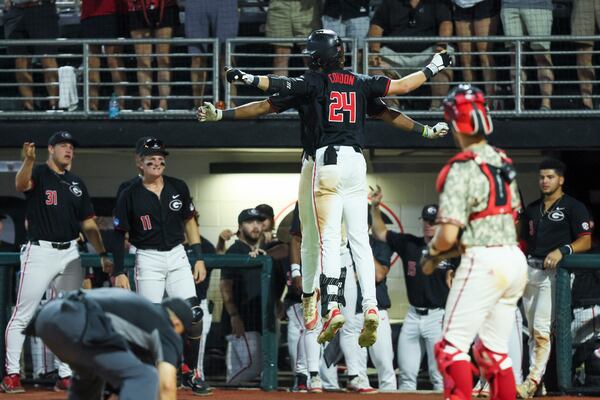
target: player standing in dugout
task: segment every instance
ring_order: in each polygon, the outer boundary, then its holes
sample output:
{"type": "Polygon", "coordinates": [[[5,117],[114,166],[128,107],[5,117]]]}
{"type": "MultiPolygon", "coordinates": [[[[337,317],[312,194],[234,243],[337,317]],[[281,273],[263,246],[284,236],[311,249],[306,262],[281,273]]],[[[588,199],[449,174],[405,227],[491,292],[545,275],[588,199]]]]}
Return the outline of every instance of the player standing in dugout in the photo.
{"type": "MultiPolygon", "coordinates": [[[[16,176],[15,181],[16,190],[25,194],[26,206],[26,220],[28,224],[28,241],[21,255],[20,281],[15,309],[6,329],[6,375],[0,385],[0,389],[6,393],[24,393],[20,380],[20,361],[25,337],[22,332],[33,316],[46,290],[51,285],[57,292],[79,289],[82,284],[84,275],[78,250],[77,241],[82,230],[100,257],[103,270],[109,273],[113,266],[108,258],[97,226],[91,201],[86,185],[79,177],[70,172],[74,156],[74,148],[79,144],[68,131],[60,131],[53,134],[48,141],[48,160],[43,164],[34,167],[36,156],[34,143],[26,142],[23,146],[23,163],[16,176]]],[[[66,390],[70,383],[71,370],[67,364],[60,362],[59,367],[59,379],[56,384],[55,390],[66,390]]]]}
{"type": "Polygon", "coordinates": [[[115,286],[129,289],[129,282],[124,266],[124,250],[125,232],[129,233],[129,240],[136,248],[136,266],[135,271],[136,289],[139,294],[157,304],[162,301],[166,289],[167,296],[185,299],[191,306],[194,316],[194,327],[186,333],[191,339],[199,339],[202,329],[202,311],[196,294],[195,283],[199,283],[205,279],[206,273],[200,241],[199,231],[194,219],[195,209],[191,199],[188,187],[182,180],[163,175],[166,165],[166,156],[169,154],[161,140],[151,138],[146,140],[139,153],[143,177],[131,183],[118,198],[114,221],[115,230],[121,233],[120,244],[121,250],[115,254],[115,286]],[[185,232],[196,260],[192,271],[183,243],[185,232]]]}
{"type": "Polygon", "coordinates": [[[528,205],[521,217],[520,226],[521,235],[527,242],[528,280],[523,297],[523,302],[529,333],[530,368],[527,378],[517,389],[518,397],[531,399],[539,388],[543,391],[542,382],[551,349],[551,329],[553,314],[557,264],[567,255],[588,251],[592,245],[591,234],[590,215],[584,204],[564,193],[563,186],[565,179],[565,165],[559,160],[549,158],[542,161],[539,167],[539,187],[542,197],[528,205]]]}
{"type": "Polygon", "coordinates": [[[254,76],[237,69],[229,69],[226,74],[228,82],[240,82],[280,96],[294,96],[303,98],[308,107],[302,121],[307,127],[304,131],[312,135],[305,152],[299,194],[300,217],[302,222],[303,296],[304,319],[307,329],[314,329],[318,318],[317,303],[320,295],[323,327],[318,339],[321,344],[332,339],[345,321],[339,307],[341,300],[338,296],[341,267],[339,248],[342,216],[346,223],[350,245],[353,250],[363,296],[364,325],[358,342],[363,347],[369,347],[375,342],[378,322],[377,305],[375,293],[375,271],[368,236],[367,215],[366,164],[362,152],[368,101],[382,96],[405,94],[419,87],[450,64],[450,56],[444,52],[436,54],[423,70],[398,80],[391,80],[387,77],[360,75],[344,69],[344,46],[338,35],[330,30],[320,29],[310,34],[307,43],[307,52],[312,58],[312,69],[299,78],[275,76],[254,76]],[[315,289],[315,275],[320,266],[320,291],[315,289]]]}

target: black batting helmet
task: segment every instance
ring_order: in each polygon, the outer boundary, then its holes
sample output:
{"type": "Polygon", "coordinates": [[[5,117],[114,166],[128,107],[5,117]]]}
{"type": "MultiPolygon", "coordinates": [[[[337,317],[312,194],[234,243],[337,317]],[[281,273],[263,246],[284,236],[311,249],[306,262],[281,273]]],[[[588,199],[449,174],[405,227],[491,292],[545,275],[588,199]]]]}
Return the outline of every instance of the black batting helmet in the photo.
{"type": "Polygon", "coordinates": [[[469,84],[461,84],[449,93],[443,102],[445,120],[454,127],[457,132],[468,136],[480,134],[490,135],[493,130],[493,125],[483,92],[478,88],[469,84]]]}
{"type": "Polygon", "coordinates": [[[325,29],[320,29],[312,32],[308,37],[307,42],[307,46],[303,53],[309,55],[312,59],[312,66],[325,68],[335,66],[339,66],[340,60],[343,59],[344,53],[342,41],[340,37],[333,30],[325,29]]]}

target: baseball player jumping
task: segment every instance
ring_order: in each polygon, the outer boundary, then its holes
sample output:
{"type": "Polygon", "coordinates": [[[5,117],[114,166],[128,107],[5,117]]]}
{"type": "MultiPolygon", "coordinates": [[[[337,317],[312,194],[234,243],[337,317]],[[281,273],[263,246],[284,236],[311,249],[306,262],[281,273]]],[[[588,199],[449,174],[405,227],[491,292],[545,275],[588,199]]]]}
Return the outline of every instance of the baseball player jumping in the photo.
{"type": "MultiPolygon", "coordinates": [[[[43,164],[34,167],[36,157],[34,143],[23,143],[23,163],[16,176],[15,182],[16,190],[25,194],[26,204],[26,219],[28,223],[28,241],[21,255],[21,265],[20,280],[15,309],[6,329],[6,375],[0,385],[0,389],[6,393],[20,393],[25,391],[20,382],[20,362],[22,349],[25,338],[22,332],[33,316],[47,288],[51,285],[56,292],[81,288],[83,275],[77,244],[80,232],[82,230],[100,257],[103,269],[110,272],[112,264],[108,258],[97,226],[91,201],[85,183],[70,171],[77,143],[70,133],[61,130],[51,136],[48,143],[48,160],[43,164]]],[[[64,390],[68,389],[71,372],[67,364],[61,363],[59,369],[59,379],[55,389],[64,390]]]]}
{"type": "Polygon", "coordinates": [[[460,85],[444,99],[444,115],[451,128],[455,141],[461,150],[442,170],[437,181],[437,188],[440,193],[440,205],[437,218],[438,226],[421,263],[425,273],[432,273],[442,259],[454,256],[464,250],[447,299],[442,338],[434,347],[439,369],[444,379],[444,394],[446,399],[469,400],[473,386],[473,366],[470,362],[469,350],[477,334],[478,339],[473,346],[473,353],[483,377],[490,383],[492,399],[515,400],[516,386],[508,351],[508,342],[513,326],[506,321],[513,321],[517,301],[522,296],[527,279],[527,264],[524,255],[518,247],[515,223],[516,212],[521,207],[515,173],[511,160],[502,152],[488,145],[486,139],[493,129],[483,94],[478,88],[468,85],[460,85]]]}
{"type": "MultiPolygon", "coordinates": [[[[136,264],[135,275],[137,292],[154,303],[160,303],[166,291],[169,296],[185,299],[190,305],[194,314],[194,328],[186,333],[191,338],[199,338],[202,330],[202,311],[196,293],[195,283],[203,281],[206,275],[198,228],[193,217],[195,210],[187,185],[181,180],[163,175],[165,169],[167,152],[162,141],[149,137],[139,151],[143,171],[142,178],[131,183],[118,198],[114,221],[115,230],[122,234],[122,244],[125,239],[125,233],[129,232],[129,240],[136,248],[136,264]],[[185,233],[197,260],[194,266],[193,274],[183,245],[185,233]]],[[[129,281],[123,266],[123,251],[115,252],[115,286],[129,289],[129,281]]]]}
{"type": "Polygon", "coordinates": [[[340,226],[343,217],[346,223],[350,245],[353,250],[363,294],[364,327],[359,339],[360,346],[367,347],[375,343],[378,320],[375,292],[375,271],[368,238],[367,217],[366,164],[361,149],[364,139],[364,129],[368,100],[383,96],[407,93],[417,88],[450,64],[450,57],[445,53],[436,54],[430,64],[421,71],[398,80],[391,80],[383,76],[371,77],[344,70],[344,46],[337,34],[330,30],[316,30],[308,37],[307,52],[312,59],[313,69],[299,78],[292,79],[278,76],[253,76],[237,69],[227,70],[228,82],[239,82],[282,96],[301,96],[310,107],[304,120],[315,137],[304,161],[299,194],[300,216],[303,228],[302,257],[306,270],[303,274],[303,301],[305,325],[312,330],[318,318],[317,305],[319,294],[315,289],[314,275],[321,266],[320,287],[323,322],[323,329],[318,339],[320,343],[331,340],[345,321],[338,304],[344,302],[338,295],[340,276],[340,255],[338,249],[341,238],[340,226]]]}

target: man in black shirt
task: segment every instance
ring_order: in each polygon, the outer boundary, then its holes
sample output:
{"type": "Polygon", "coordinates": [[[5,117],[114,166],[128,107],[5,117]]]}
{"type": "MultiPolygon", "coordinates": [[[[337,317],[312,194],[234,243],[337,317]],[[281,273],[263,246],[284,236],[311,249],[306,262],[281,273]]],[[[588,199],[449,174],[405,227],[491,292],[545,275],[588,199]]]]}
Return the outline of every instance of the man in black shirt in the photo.
{"type": "Polygon", "coordinates": [[[449,290],[446,280],[446,276],[453,266],[448,263],[438,268],[434,274],[428,276],[423,273],[419,264],[423,250],[431,240],[434,234],[434,224],[438,208],[436,204],[426,205],[422,210],[421,217],[423,221],[423,238],[408,234],[388,231],[382,218],[379,206],[383,196],[380,187],[371,193],[371,199],[373,223],[372,229],[375,237],[388,243],[392,249],[400,256],[403,265],[407,294],[410,306],[404,322],[398,343],[399,385],[400,391],[413,391],[417,389],[417,376],[424,349],[427,353],[430,379],[435,390],[442,390],[443,384],[434,353],[434,345],[442,336],[442,322],[444,315],[444,308],[449,290]]]}
{"type": "MultiPolygon", "coordinates": [[[[228,333],[226,337],[228,342],[226,359],[227,369],[226,384],[234,385],[251,380],[259,376],[262,370],[261,341],[262,324],[261,317],[261,270],[257,268],[251,268],[247,270],[233,269],[223,269],[221,273],[220,289],[224,307],[221,321],[224,328],[228,333]]],[[[226,254],[245,254],[255,258],[260,252],[259,242],[262,232],[262,222],[267,218],[257,210],[253,208],[243,210],[238,217],[238,240],[227,250],[226,254]]]]}
{"type": "Polygon", "coordinates": [[[563,192],[565,166],[561,161],[549,158],[542,161],[539,167],[539,186],[542,197],[528,205],[521,217],[520,230],[523,238],[527,241],[528,271],[528,282],[523,295],[523,303],[529,331],[529,347],[532,360],[527,378],[517,389],[519,397],[528,398],[534,395],[542,379],[550,353],[550,333],[552,321],[556,271],[557,264],[566,255],[588,251],[591,247],[591,232],[590,217],[586,207],[582,203],[563,192]]]}
{"type": "Polygon", "coordinates": [[[359,339],[360,346],[368,347],[375,342],[378,320],[375,293],[374,267],[368,240],[366,198],[366,165],[361,149],[369,100],[386,95],[408,93],[451,64],[447,53],[436,54],[431,62],[421,71],[399,80],[391,80],[382,76],[371,77],[344,70],[344,48],[341,40],[335,32],[328,30],[316,30],[308,37],[307,52],[311,57],[313,69],[298,78],[275,76],[254,76],[237,69],[228,69],[227,76],[228,82],[240,82],[274,94],[306,97],[310,110],[303,122],[307,123],[309,132],[314,135],[313,148],[308,150],[301,177],[299,203],[303,232],[303,298],[305,323],[308,329],[314,329],[318,317],[314,276],[321,265],[320,286],[323,329],[318,339],[320,343],[331,340],[345,321],[339,308],[338,287],[341,265],[338,248],[341,241],[342,214],[347,228],[350,245],[354,253],[363,295],[364,327],[359,339]]]}
{"type": "MultiPolygon", "coordinates": [[[[118,199],[114,221],[115,230],[121,234],[121,248],[123,248],[125,233],[129,233],[129,240],[136,248],[136,288],[138,293],[155,303],[160,303],[166,290],[167,296],[185,298],[193,308],[196,331],[187,333],[192,338],[200,337],[202,313],[199,300],[196,295],[195,283],[199,283],[205,279],[206,271],[202,257],[199,231],[194,219],[195,210],[187,185],[181,180],[163,175],[165,169],[167,152],[162,141],[152,138],[146,140],[140,152],[143,171],[142,178],[125,189],[118,199]],[[189,261],[183,246],[185,232],[196,259],[192,273],[189,261]]],[[[115,283],[117,287],[129,288],[129,283],[123,264],[124,251],[119,251],[115,256],[115,283]]]]}
{"type": "Polygon", "coordinates": [[[118,199],[125,189],[126,189],[134,183],[141,179],[142,179],[143,169],[141,152],[147,140],[156,138],[148,136],[145,136],[140,138],[136,141],[135,148],[134,160],[138,174],[134,177],[128,180],[121,183],[118,188],[115,198],[118,199]]]}
{"type": "Polygon", "coordinates": [[[43,306],[27,329],[27,334],[39,337],[59,357],[70,364],[76,373],[69,391],[69,400],[100,400],[106,382],[118,391],[119,399],[125,400],[142,399],[176,400],[177,393],[176,372],[180,362],[182,351],[181,335],[192,328],[192,311],[185,301],[175,298],[167,298],[159,305],[153,304],[142,297],[122,289],[103,289],[69,292],[43,306]]]}
{"type": "MultiPolygon", "coordinates": [[[[90,198],[86,186],[80,178],[70,172],[76,142],[70,133],[61,130],[51,136],[48,143],[49,156],[46,163],[35,166],[35,144],[26,142],[23,146],[24,161],[16,176],[15,182],[16,190],[25,194],[26,202],[26,219],[28,223],[28,241],[21,255],[21,276],[15,309],[6,329],[6,374],[0,386],[5,393],[15,393],[24,392],[19,379],[21,353],[24,339],[22,331],[29,322],[50,284],[56,291],[73,290],[82,286],[83,274],[77,246],[77,240],[82,230],[101,258],[102,267],[106,271],[112,270],[112,264],[108,259],[96,222],[90,198]]],[[[57,385],[57,389],[64,390],[68,386],[70,371],[66,364],[61,363],[57,385]]]]}
{"type": "MultiPolygon", "coordinates": [[[[384,0],[377,9],[372,19],[368,37],[415,37],[434,36],[451,37],[453,33],[451,6],[447,0],[384,0]]],[[[370,42],[370,52],[376,53],[371,65],[388,70],[393,69],[403,76],[421,68],[424,63],[428,61],[435,52],[446,50],[451,54],[454,50],[447,42],[435,43],[408,41],[399,41],[395,42],[385,42],[382,47],[381,42],[370,42]]],[[[441,104],[440,98],[446,95],[449,88],[448,84],[452,79],[452,71],[447,68],[431,80],[436,83],[431,86],[432,101],[431,109],[438,109],[441,104]]]]}

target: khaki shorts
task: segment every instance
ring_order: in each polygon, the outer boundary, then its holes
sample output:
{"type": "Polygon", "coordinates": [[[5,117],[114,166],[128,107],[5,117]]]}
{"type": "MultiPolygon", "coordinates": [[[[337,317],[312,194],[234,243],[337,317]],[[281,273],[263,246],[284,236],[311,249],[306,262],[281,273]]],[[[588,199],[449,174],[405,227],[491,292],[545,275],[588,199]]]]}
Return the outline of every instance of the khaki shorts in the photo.
{"type": "MultiPolygon", "coordinates": [[[[553,19],[552,10],[538,9],[510,8],[503,8],[501,11],[501,17],[504,30],[505,36],[549,36],[551,33],[552,21],[553,19]]],[[[529,43],[532,50],[541,50],[550,51],[550,41],[533,41],[529,43]]],[[[506,42],[507,47],[513,47],[515,42],[506,42]]]]}
{"type": "MultiPolygon", "coordinates": [[[[271,0],[269,6],[266,24],[266,36],[279,38],[296,37],[306,38],[312,31],[320,27],[320,0],[271,0]]],[[[292,47],[292,43],[277,43],[276,45],[281,46],[292,47]]]]}
{"type": "MultiPolygon", "coordinates": [[[[575,36],[590,36],[595,34],[597,25],[600,29],[600,0],[574,0],[572,13],[571,16],[571,34],[575,36]]],[[[593,45],[593,41],[576,41],[574,42],[588,45],[593,45]]]]}

